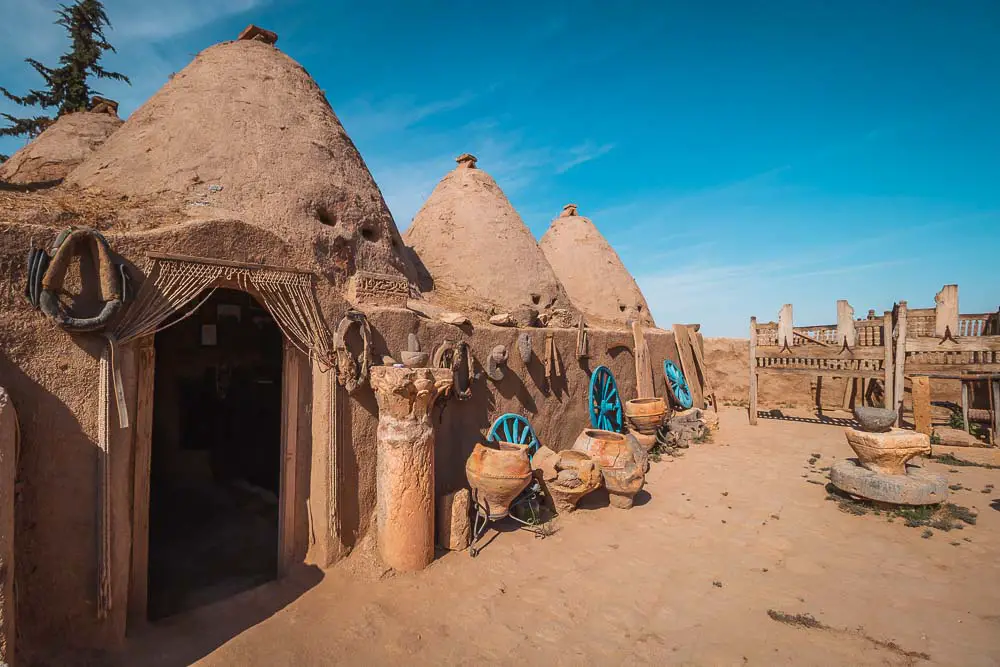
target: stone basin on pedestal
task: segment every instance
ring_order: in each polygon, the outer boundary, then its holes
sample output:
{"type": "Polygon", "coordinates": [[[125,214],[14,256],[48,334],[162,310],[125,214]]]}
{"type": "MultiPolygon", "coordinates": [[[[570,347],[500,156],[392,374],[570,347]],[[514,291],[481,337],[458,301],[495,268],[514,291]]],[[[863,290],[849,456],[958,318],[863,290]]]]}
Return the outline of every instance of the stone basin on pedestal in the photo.
{"type": "Polygon", "coordinates": [[[438,396],[448,391],[453,383],[452,369],[410,368],[378,366],[371,369],[371,382],[379,407],[379,420],[377,430],[377,539],[381,556],[386,565],[403,572],[423,569],[434,559],[434,486],[434,455],[435,435],[429,413],[438,396]]]}
{"type": "Polygon", "coordinates": [[[948,498],[947,480],[944,476],[925,471],[915,466],[907,466],[906,462],[919,455],[931,453],[929,437],[921,433],[895,428],[885,432],[868,432],[848,427],[845,432],[848,443],[857,455],[857,460],[850,459],[837,462],[832,468],[830,474],[831,482],[842,491],[873,501],[895,505],[924,505],[941,503],[948,498]]]}

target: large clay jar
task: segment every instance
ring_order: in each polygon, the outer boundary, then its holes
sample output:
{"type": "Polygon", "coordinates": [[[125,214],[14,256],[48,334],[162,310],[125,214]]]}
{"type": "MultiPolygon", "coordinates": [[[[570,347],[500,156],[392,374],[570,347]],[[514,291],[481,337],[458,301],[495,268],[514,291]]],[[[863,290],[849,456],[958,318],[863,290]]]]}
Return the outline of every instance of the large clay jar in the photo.
{"type": "Polygon", "coordinates": [[[644,482],[644,463],[636,460],[636,451],[629,443],[626,436],[613,432],[595,429],[585,429],[574,443],[572,449],[586,453],[600,466],[604,483],[608,491],[611,505],[623,509],[632,508],[634,497],[642,487],[644,482]]]}
{"type": "Polygon", "coordinates": [[[496,449],[477,443],[466,464],[466,474],[475,500],[486,509],[488,515],[491,520],[500,519],[508,515],[511,502],[527,487],[532,477],[531,467],[527,447],[509,443],[500,443],[500,448],[496,449]]]}
{"type": "Polygon", "coordinates": [[[631,429],[645,435],[655,436],[656,431],[661,425],[665,417],[667,408],[663,398],[639,398],[627,401],[624,407],[624,412],[631,429]]]}
{"type": "Polygon", "coordinates": [[[542,445],[531,459],[532,468],[539,479],[546,493],[559,513],[566,513],[574,511],[580,499],[587,494],[597,489],[602,484],[602,475],[599,467],[588,454],[572,450],[568,450],[557,453],[542,445]]]}

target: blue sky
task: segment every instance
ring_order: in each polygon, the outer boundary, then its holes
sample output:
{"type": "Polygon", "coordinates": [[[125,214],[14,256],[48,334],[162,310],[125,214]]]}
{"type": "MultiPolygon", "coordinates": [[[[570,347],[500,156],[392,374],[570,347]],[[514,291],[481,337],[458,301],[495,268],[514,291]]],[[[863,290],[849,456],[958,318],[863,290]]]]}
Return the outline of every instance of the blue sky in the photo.
{"type": "MultiPolygon", "coordinates": [[[[833,323],[836,298],[849,298],[858,315],[905,298],[913,306],[932,306],[934,293],[945,283],[960,283],[962,312],[993,311],[1000,302],[1000,2],[916,0],[722,2],[352,3],[315,0],[104,0],[115,28],[109,36],[120,52],[106,63],[133,77],[131,89],[114,84],[98,86],[130,113],[200,50],[253,22],[280,33],[279,47],[304,65],[318,81],[369,165],[402,230],[459,153],[476,153],[538,237],[565,203],[575,202],[601,229],[641,284],[659,325],[699,321],[708,335],[746,336],[748,317],[775,318],[782,303],[794,303],[796,324],[833,323]]],[[[65,46],[47,0],[0,0],[0,84],[17,91],[38,83],[22,57],[53,61],[65,46]]],[[[17,143],[1,142],[0,153],[16,151],[17,143]]]]}

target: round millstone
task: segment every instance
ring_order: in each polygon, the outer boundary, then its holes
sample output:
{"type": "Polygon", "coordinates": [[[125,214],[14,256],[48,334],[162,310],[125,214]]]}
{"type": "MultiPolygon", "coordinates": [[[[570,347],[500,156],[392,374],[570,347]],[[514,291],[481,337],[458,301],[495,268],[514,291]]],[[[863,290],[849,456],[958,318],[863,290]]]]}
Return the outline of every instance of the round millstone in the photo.
{"type": "Polygon", "coordinates": [[[929,505],[944,502],[948,496],[947,479],[942,475],[927,472],[915,466],[907,466],[907,473],[903,475],[891,475],[881,474],[864,468],[855,459],[847,459],[837,463],[832,467],[830,475],[831,482],[838,488],[850,494],[874,501],[900,505],[929,505]]]}

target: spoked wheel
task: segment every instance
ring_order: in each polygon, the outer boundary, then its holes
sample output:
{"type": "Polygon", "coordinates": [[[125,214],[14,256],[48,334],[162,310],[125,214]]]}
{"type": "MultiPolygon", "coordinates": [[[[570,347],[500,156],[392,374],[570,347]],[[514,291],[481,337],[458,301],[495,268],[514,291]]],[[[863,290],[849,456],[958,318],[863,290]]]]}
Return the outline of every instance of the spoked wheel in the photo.
{"type": "Polygon", "coordinates": [[[676,404],[685,409],[691,408],[693,404],[691,393],[682,371],[670,359],[664,360],[664,372],[668,386],[676,404]]]}
{"type": "Polygon", "coordinates": [[[539,443],[535,434],[527,419],[519,414],[507,413],[498,418],[492,425],[487,437],[488,442],[504,441],[528,446],[528,454],[530,458],[538,450],[539,443]]]}
{"type": "Polygon", "coordinates": [[[621,432],[623,423],[622,416],[622,406],[615,380],[611,372],[607,367],[602,365],[595,369],[591,377],[589,392],[590,421],[593,428],[616,432],[621,432]]]}

